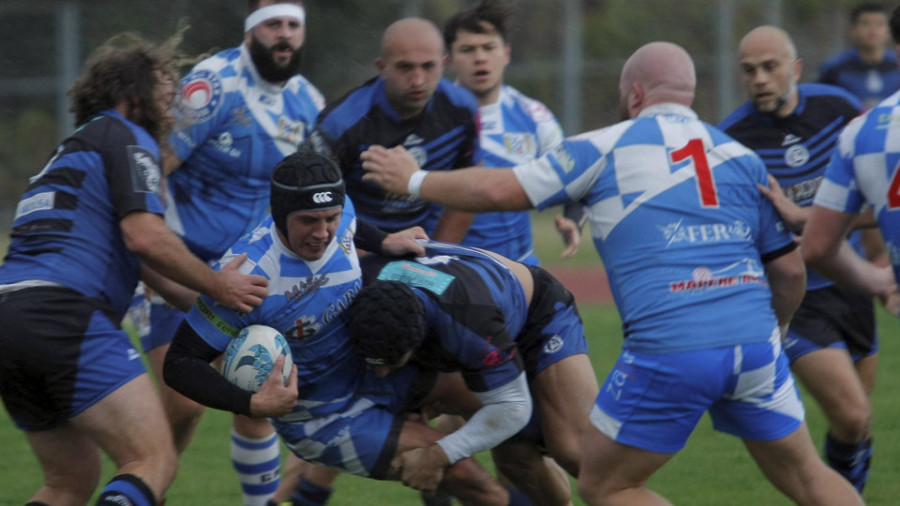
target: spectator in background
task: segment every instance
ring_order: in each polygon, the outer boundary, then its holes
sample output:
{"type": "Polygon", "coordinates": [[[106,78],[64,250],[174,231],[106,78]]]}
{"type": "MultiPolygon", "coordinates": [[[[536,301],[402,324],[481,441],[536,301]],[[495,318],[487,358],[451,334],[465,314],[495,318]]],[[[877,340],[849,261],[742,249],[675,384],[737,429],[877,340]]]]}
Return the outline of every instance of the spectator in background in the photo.
{"type": "Polygon", "coordinates": [[[821,65],[818,82],[835,85],[844,88],[862,101],[865,109],[870,108],[883,99],[900,89],[900,69],[896,52],[888,48],[890,35],[888,31],[888,12],[883,4],[866,2],[858,5],[852,9],[850,16],[851,27],[850,34],[854,47],[829,58],[821,65]]]}

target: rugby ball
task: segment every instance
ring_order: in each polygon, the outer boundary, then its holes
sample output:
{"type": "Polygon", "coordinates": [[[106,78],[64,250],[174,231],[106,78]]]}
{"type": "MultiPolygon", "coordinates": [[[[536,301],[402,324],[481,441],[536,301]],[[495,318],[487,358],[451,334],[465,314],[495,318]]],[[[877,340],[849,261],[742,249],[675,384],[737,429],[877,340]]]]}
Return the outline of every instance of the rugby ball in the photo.
{"type": "Polygon", "coordinates": [[[288,384],[292,365],[292,360],[290,348],[284,336],[274,328],[262,325],[251,325],[241,330],[236,337],[231,340],[225,350],[222,368],[222,374],[230,382],[247,391],[256,392],[266,380],[270,374],[279,355],[284,355],[286,359],[281,374],[284,384],[288,384]]]}

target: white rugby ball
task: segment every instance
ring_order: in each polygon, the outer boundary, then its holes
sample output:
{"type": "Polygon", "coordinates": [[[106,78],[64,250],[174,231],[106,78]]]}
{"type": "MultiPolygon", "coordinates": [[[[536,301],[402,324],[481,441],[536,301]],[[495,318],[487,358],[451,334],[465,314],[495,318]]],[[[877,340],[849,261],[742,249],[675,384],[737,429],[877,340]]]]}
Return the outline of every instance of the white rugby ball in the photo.
{"type": "Polygon", "coordinates": [[[236,337],[232,339],[225,350],[222,368],[222,373],[224,377],[237,386],[245,390],[256,392],[266,380],[270,374],[279,355],[286,356],[281,374],[284,384],[288,384],[292,365],[292,360],[289,346],[284,336],[274,328],[262,325],[252,325],[242,329],[236,337]]]}

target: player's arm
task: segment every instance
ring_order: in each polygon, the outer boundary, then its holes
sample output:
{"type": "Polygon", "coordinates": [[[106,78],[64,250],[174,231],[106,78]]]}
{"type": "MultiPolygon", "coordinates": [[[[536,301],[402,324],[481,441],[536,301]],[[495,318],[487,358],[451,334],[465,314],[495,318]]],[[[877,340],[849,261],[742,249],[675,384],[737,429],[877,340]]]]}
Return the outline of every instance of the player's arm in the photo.
{"type": "Polygon", "coordinates": [[[178,236],[173,233],[165,224],[161,216],[147,212],[137,211],[128,213],[120,222],[122,232],[126,247],[151,268],[161,274],[189,288],[208,295],[225,306],[244,312],[249,312],[253,307],[261,304],[262,300],[268,293],[266,288],[268,281],[262,276],[240,274],[237,269],[247,255],[238,256],[227,265],[217,272],[191,253],[178,236]]]}
{"type": "Polygon", "coordinates": [[[178,392],[195,401],[206,406],[247,416],[267,417],[272,416],[281,416],[291,412],[297,401],[297,384],[296,365],[293,366],[289,385],[284,385],[279,372],[283,364],[284,356],[280,356],[269,377],[257,393],[253,393],[242,389],[231,383],[209,364],[222,353],[202,339],[188,322],[183,322],[176,333],[164,360],[163,377],[166,384],[178,392]]]}
{"type": "Polygon", "coordinates": [[[163,276],[145,264],[141,264],[141,278],[148,287],[158,294],[162,296],[165,301],[183,312],[189,311],[197,297],[199,293],[171,280],[167,277],[163,276]]]}
{"type": "Polygon", "coordinates": [[[388,256],[402,256],[406,254],[412,254],[418,256],[425,256],[425,249],[417,240],[427,240],[428,236],[422,228],[417,226],[402,230],[395,233],[388,233],[362,219],[357,218],[357,227],[354,237],[354,243],[358,249],[377,253],[388,256]]]}
{"type": "Polygon", "coordinates": [[[496,446],[518,432],[527,424],[532,412],[532,401],[524,371],[514,380],[498,388],[489,391],[473,394],[481,401],[482,406],[461,428],[437,441],[432,445],[407,451],[398,457],[404,484],[420,490],[432,490],[436,489],[445,468],[462,459],[496,446]]]}
{"type": "Polygon", "coordinates": [[[770,253],[762,256],[772,296],[771,303],[780,327],[784,336],[791,319],[794,313],[801,303],[806,291],[806,269],[801,255],[794,242],[779,251],[770,253]]]}
{"type": "Polygon", "coordinates": [[[878,296],[887,296],[895,292],[897,288],[891,266],[880,267],[861,257],[844,239],[852,228],[857,218],[856,214],[837,211],[813,204],[811,215],[806,227],[802,247],[803,257],[807,264],[836,283],[855,290],[878,296]]]}
{"type": "Polygon", "coordinates": [[[361,154],[362,166],[366,173],[363,180],[377,183],[387,190],[404,195],[408,194],[420,196],[426,200],[459,210],[477,212],[532,209],[533,205],[511,169],[472,167],[447,171],[421,171],[415,159],[401,146],[388,149],[381,146],[373,146],[361,154]]]}
{"type": "Polygon", "coordinates": [[[166,149],[162,149],[161,153],[163,169],[163,175],[167,176],[173,172],[182,165],[183,161],[175,153],[171,148],[166,149]]]}
{"type": "Polygon", "coordinates": [[[471,224],[475,217],[474,213],[449,208],[445,208],[440,217],[434,231],[434,239],[438,241],[453,243],[460,243],[465,237],[471,224]]]}

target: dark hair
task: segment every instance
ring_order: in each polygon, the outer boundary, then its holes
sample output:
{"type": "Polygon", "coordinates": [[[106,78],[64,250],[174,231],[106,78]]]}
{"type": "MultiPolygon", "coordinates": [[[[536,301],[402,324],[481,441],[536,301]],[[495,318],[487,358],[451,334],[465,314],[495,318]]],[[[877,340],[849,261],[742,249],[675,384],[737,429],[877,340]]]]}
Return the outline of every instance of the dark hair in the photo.
{"type": "Polygon", "coordinates": [[[164,141],[171,124],[169,111],[158,109],[154,95],[158,82],[157,75],[161,74],[162,78],[176,80],[173,65],[175,50],[182,38],[184,29],[162,44],[153,45],[137,34],[128,32],[113,36],[91,54],[82,73],[68,91],[71,104],[70,110],[75,116],[75,127],[80,126],[102,111],[115,107],[124,102],[141,107],[140,117],[128,118],[142,127],[159,142],[164,141]]]}
{"type": "Polygon", "coordinates": [[[422,343],[426,333],[424,304],[411,287],[403,283],[395,281],[376,281],[371,284],[364,286],[348,310],[349,330],[356,352],[371,364],[388,365],[397,363],[402,356],[422,343]]]}
{"type": "Polygon", "coordinates": [[[486,28],[482,23],[489,23],[505,43],[507,36],[506,22],[512,13],[512,8],[502,0],[482,0],[478,5],[472,8],[458,13],[453,16],[445,23],[443,33],[446,49],[450,50],[457,37],[458,30],[481,34],[490,32],[490,28],[486,28]]]}
{"type": "Polygon", "coordinates": [[[342,207],[345,199],[345,189],[340,168],[332,159],[303,145],[299,151],[286,157],[277,164],[272,173],[270,201],[271,211],[276,227],[287,237],[287,219],[290,214],[297,211],[314,211],[342,207]]]}
{"type": "Polygon", "coordinates": [[[894,9],[889,19],[889,26],[891,34],[893,39],[896,44],[900,44],[900,6],[894,9]]]}
{"type": "Polygon", "coordinates": [[[869,13],[879,13],[887,15],[887,9],[883,4],[875,2],[867,2],[856,5],[850,12],[850,17],[851,25],[855,25],[861,15],[869,13]]]}

